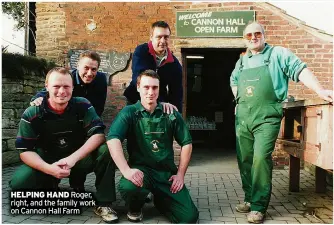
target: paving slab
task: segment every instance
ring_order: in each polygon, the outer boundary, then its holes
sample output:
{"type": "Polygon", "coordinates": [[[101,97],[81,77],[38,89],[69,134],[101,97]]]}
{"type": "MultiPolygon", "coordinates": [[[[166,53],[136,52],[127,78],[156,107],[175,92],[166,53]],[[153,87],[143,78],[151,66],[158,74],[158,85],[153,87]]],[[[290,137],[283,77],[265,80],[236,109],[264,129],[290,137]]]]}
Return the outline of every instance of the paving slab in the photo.
{"type": "MultiPolygon", "coordinates": [[[[198,157],[194,154],[185,178],[186,184],[195,203],[198,207],[200,215],[198,223],[205,224],[234,224],[239,223],[243,224],[247,223],[246,214],[236,213],[235,206],[243,201],[244,194],[242,190],[240,175],[237,165],[235,154],[228,155],[221,158],[214,156],[212,161],[208,160],[206,164],[199,162],[204,156],[198,157]]],[[[303,224],[308,223],[333,224],[333,189],[329,186],[326,193],[315,193],[315,176],[302,169],[300,174],[302,187],[299,192],[288,192],[288,177],[289,171],[286,169],[273,171],[273,181],[272,198],[268,208],[267,217],[264,224],[279,224],[283,223],[303,224]]],[[[92,206],[83,208],[81,215],[64,215],[60,216],[40,215],[11,215],[10,208],[9,188],[8,183],[17,166],[2,168],[2,223],[7,224],[35,224],[42,223],[46,224],[57,223],[68,224],[72,223],[83,224],[105,224],[102,219],[94,214],[92,206]]],[[[144,218],[141,224],[169,224],[170,222],[154,208],[153,202],[145,205],[143,210],[144,214],[144,218]]],[[[117,190],[116,200],[112,206],[119,213],[119,223],[131,224],[126,218],[126,210],[125,203],[121,198],[120,194],[117,190]]],[[[87,191],[96,192],[94,185],[95,177],[93,173],[87,176],[85,187],[87,191]]],[[[59,185],[61,189],[69,190],[69,186],[68,179],[63,179],[59,185]]],[[[116,187],[117,187],[121,176],[120,172],[116,171],[116,187]]]]}

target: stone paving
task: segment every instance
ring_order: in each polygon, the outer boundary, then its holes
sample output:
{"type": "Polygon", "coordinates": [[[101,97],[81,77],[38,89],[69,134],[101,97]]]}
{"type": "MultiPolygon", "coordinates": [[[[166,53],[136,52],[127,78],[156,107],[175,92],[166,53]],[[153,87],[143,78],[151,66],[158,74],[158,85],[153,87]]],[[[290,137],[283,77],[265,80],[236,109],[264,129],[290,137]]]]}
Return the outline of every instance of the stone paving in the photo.
{"type": "MultiPolygon", "coordinates": [[[[273,187],[271,201],[266,216],[265,224],[279,224],[283,223],[296,224],[324,223],[333,224],[333,191],[330,186],[325,194],[314,193],[314,176],[302,169],[301,173],[300,193],[290,193],[288,190],[288,170],[274,170],[273,177],[273,187]]],[[[226,170],[222,173],[214,172],[192,172],[191,165],[184,181],[189,189],[192,197],[200,212],[198,223],[232,224],[247,223],[246,214],[242,214],[235,211],[235,205],[243,201],[244,194],[241,188],[241,180],[237,169],[226,170]]],[[[81,215],[20,215],[14,216],[10,214],[9,193],[8,182],[12,175],[16,167],[3,168],[2,175],[2,223],[19,224],[49,224],[53,223],[70,224],[93,224],[104,223],[101,218],[95,215],[92,208],[85,208],[81,215]]],[[[144,215],[143,224],[171,223],[153,207],[153,202],[145,205],[143,210],[144,215]]],[[[117,199],[114,205],[114,209],[119,213],[119,223],[129,223],[126,218],[126,211],[123,200],[121,198],[119,192],[117,192],[117,199]]],[[[95,178],[95,174],[90,174],[87,178],[85,185],[87,191],[95,191],[94,182],[95,178]]],[[[61,188],[68,188],[68,179],[63,179],[60,185],[61,188]]],[[[118,183],[120,178],[120,174],[118,170],[116,173],[116,183],[118,183]]]]}

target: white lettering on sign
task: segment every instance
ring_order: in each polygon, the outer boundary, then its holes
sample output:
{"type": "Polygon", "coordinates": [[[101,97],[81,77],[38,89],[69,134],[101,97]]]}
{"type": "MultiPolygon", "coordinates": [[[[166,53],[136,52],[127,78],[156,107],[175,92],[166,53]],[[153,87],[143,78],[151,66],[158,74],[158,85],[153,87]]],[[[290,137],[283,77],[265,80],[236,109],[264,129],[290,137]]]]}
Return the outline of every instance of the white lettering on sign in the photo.
{"type": "Polygon", "coordinates": [[[224,24],[229,25],[245,25],[245,24],[242,18],[234,19],[232,19],[226,18],[226,23],[224,24]]]}
{"type": "Polygon", "coordinates": [[[203,12],[201,13],[188,14],[182,15],[179,16],[179,20],[183,20],[190,19],[200,18],[211,17],[212,13],[213,12],[203,12]]]}
{"type": "Polygon", "coordinates": [[[238,27],[217,27],[217,33],[238,33],[238,27]]]}
{"type": "Polygon", "coordinates": [[[192,19],[191,22],[191,24],[195,26],[198,25],[224,25],[224,19],[192,19]]]}
{"type": "Polygon", "coordinates": [[[214,27],[195,27],[195,32],[198,33],[214,33],[215,31],[214,27]]]}

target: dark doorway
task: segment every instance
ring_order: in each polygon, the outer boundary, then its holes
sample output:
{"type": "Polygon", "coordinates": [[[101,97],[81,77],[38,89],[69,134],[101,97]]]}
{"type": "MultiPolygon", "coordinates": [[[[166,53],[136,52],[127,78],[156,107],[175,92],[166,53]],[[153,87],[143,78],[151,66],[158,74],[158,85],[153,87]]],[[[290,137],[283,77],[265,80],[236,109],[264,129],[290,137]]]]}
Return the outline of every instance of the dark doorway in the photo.
{"type": "Polygon", "coordinates": [[[240,49],[230,48],[226,49],[208,48],[181,49],[185,67],[184,70],[185,75],[186,107],[185,115],[192,134],[194,147],[214,148],[235,149],[235,134],[234,123],[235,119],[234,110],[235,107],[234,98],[230,85],[230,77],[236,63],[244,49],[240,49]]]}

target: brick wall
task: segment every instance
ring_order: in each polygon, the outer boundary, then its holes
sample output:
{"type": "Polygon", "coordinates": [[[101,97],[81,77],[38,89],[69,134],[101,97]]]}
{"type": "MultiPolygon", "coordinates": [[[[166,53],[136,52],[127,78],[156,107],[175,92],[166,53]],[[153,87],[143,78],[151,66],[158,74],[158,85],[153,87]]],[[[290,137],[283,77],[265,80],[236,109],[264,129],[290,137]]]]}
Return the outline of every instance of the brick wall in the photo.
{"type": "MultiPolygon", "coordinates": [[[[316,30],[305,25],[300,21],[286,14],[281,10],[267,3],[241,2],[211,3],[199,3],[194,4],[181,2],[149,3],[138,3],[132,2],[120,3],[116,2],[104,3],[71,3],[36,3],[37,25],[37,56],[54,59],[60,64],[65,63],[67,49],[89,49],[106,51],[113,50],[120,52],[133,52],[136,46],[149,40],[150,25],[157,20],[164,20],[171,25],[172,34],[171,49],[181,62],[181,48],[203,48],[207,47],[216,48],[244,48],[241,38],[178,38],[174,36],[176,11],[192,10],[229,11],[256,10],[256,20],[263,24],[266,31],[266,39],[269,44],[282,46],[288,48],[308,64],[309,68],[313,71],[325,88],[332,88],[333,82],[332,74],[333,70],[333,44],[331,36],[320,33],[316,30]],[[98,27],[93,31],[86,30],[86,26],[92,18],[98,27]]],[[[126,104],[122,96],[124,89],[124,83],[128,84],[131,78],[131,64],[126,71],[118,73],[112,77],[111,84],[109,88],[106,109],[103,117],[107,122],[107,126],[120,109],[126,104]]],[[[290,82],[289,95],[293,95],[295,99],[315,98],[315,94],[301,84],[290,82]]],[[[274,153],[274,158],[284,158],[281,153],[274,153]]]]}

